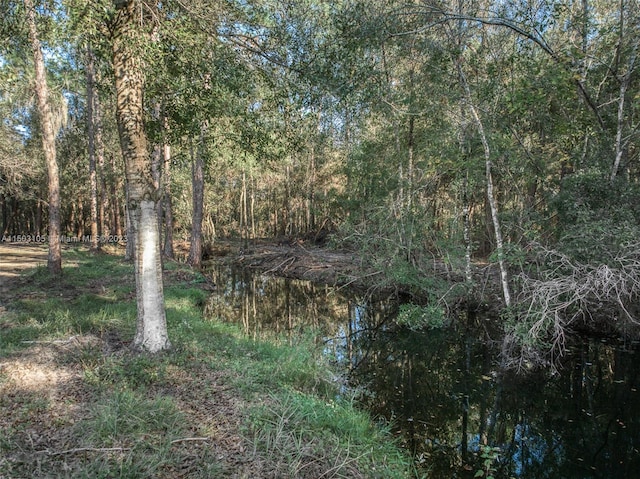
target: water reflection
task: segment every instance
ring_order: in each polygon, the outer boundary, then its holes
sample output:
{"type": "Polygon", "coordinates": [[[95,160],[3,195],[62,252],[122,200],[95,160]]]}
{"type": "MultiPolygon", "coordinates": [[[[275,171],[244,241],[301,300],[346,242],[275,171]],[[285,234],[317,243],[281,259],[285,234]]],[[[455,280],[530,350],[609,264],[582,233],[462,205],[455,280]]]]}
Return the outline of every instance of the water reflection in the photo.
{"type": "Polygon", "coordinates": [[[586,340],[575,345],[556,376],[540,371],[523,378],[496,370],[496,343],[488,341],[486,328],[460,326],[423,332],[415,332],[393,326],[392,319],[397,312],[397,304],[391,301],[370,302],[335,289],[302,281],[271,277],[218,267],[211,271],[219,290],[210,300],[210,314],[242,324],[247,334],[256,337],[275,334],[292,342],[300,334],[313,330],[324,350],[349,377],[351,385],[365,391],[360,400],[375,416],[391,421],[404,446],[414,455],[422,473],[429,478],[452,477],[472,477],[483,467],[482,446],[487,445],[500,448],[490,452],[492,460],[488,467],[495,478],[625,478],[640,477],[640,436],[639,365],[634,352],[586,340]]]}

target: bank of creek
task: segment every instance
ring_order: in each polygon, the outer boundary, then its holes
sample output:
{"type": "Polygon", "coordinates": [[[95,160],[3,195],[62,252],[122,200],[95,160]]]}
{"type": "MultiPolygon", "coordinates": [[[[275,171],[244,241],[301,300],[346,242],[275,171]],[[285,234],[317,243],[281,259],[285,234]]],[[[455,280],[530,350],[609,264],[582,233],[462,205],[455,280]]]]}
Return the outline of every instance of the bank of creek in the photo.
{"type": "Polygon", "coordinates": [[[314,262],[309,259],[315,252],[302,246],[264,247],[225,257],[209,261],[208,273],[217,287],[207,304],[208,314],[241,324],[248,335],[256,337],[277,335],[281,340],[295,342],[299,335],[312,335],[344,382],[344,395],[352,395],[380,421],[390,422],[402,445],[412,453],[421,473],[429,477],[474,477],[482,469],[483,477],[554,478],[613,478],[636,477],[640,466],[640,383],[640,366],[633,348],[593,340],[576,338],[557,372],[532,371],[523,376],[501,371],[497,368],[500,340],[493,332],[496,318],[485,316],[456,320],[449,326],[419,331],[399,327],[394,321],[402,301],[394,292],[366,293],[366,273],[359,277],[346,267],[342,253],[325,253],[314,262]],[[340,286],[326,285],[339,278],[340,286]]]}

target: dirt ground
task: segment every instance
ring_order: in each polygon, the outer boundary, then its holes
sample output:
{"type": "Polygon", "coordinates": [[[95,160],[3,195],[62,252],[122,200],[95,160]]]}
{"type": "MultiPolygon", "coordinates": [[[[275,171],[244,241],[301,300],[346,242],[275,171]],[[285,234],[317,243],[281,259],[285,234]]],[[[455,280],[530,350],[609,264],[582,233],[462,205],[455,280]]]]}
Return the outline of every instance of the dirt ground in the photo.
{"type": "Polygon", "coordinates": [[[46,245],[39,244],[19,243],[0,243],[0,304],[2,301],[2,293],[8,289],[12,280],[16,279],[22,271],[40,266],[46,266],[48,253],[46,245]]]}

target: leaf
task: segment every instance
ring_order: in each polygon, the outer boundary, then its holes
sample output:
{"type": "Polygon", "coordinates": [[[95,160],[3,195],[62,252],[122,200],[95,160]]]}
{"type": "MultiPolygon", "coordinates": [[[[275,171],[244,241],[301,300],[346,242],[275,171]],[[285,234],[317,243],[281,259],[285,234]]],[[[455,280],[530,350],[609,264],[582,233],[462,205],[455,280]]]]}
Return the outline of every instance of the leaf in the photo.
{"type": "Polygon", "coordinates": [[[475,473],[474,478],[482,477],[484,476],[484,472],[483,470],[479,470],[475,473]]]}

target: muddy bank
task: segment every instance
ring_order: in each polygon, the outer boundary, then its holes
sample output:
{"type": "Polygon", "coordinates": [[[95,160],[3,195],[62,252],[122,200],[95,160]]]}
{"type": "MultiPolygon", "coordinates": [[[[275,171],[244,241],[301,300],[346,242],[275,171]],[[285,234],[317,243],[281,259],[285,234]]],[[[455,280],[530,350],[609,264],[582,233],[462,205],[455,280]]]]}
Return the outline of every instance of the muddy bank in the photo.
{"type": "Polygon", "coordinates": [[[333,251],[320,247],[303,243],[275,242],[261,240],[250,243],[246,249],[239,243],[228,241],[223,241],[207,246],[205,253],[205,260],[210,261],[224,262],[268,274],[296,279],[302,279],[312,281],[320,284],[339,285],[347,285],[355,287],[365,287],[371,283],[371,278],[381,273],[367,268],[363,260],[354,253],[348,252],[333,251]]]}
{"type": "MultiPolygon", "coordinates": [[[[348,288],[369,294],[395,294],[419,302],[427,301],[428,291],[418,292],[410,286],[401,284],[389,277],[384,270],[376,268],[355,251],[338,251],[302,242],[278,242],[263,240],[252,242],[245,249],[239,242],[227,241],[220,241],[206,247],[205,257],[207,261],[222,262],[276,276],[311,281],[315,283],[348,288]]],[[[473,267],[474,290],[472,294],[473,300],[460,298],[456,298],[456,306],[461,306],[463,302],[501,304],[499,280],[499,273],[494,266],[477,262],[473,267]]],[[[450,289],[465,282],[464,276],[443,261],[433,260],[426,264],[417,266],[424,275],[443,281],[450,289]]]]}

